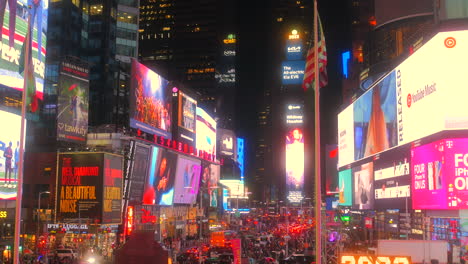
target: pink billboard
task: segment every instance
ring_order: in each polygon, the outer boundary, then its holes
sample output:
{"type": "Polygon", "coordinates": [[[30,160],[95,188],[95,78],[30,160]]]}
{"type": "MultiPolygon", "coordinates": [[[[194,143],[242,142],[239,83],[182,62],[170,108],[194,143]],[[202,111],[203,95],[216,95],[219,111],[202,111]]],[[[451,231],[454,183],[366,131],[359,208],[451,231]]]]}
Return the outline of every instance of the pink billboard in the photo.
{"type": "Polygon", "coordinates": [[[411,154],[413,205],[413,209],[468,209],[468,138],[460,138],[456,139],[445,139],[411,149],[411,154]]]}

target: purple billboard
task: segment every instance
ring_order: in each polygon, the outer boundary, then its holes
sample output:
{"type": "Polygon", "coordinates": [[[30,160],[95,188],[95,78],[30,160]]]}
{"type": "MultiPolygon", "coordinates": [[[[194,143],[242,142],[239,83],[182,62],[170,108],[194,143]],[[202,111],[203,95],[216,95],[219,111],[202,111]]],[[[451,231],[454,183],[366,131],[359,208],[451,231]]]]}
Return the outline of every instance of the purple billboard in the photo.
{"type": "Polygon", "coordinates": [[[468,209],[468,138],[459,138],[457,139],[445,139],[421,146],[413,148],[411,152],[413,190],[413,209],[468,209]]]}

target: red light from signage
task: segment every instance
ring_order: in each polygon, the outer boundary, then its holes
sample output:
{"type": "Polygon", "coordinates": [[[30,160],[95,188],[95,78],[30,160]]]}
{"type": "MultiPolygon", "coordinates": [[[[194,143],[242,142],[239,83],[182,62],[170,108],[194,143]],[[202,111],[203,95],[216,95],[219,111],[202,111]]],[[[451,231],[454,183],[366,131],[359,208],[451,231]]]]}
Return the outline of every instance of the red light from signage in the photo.
{"type": "Polygon", "coordinates": [[[357,264],[362,263],[375,264],[379,264],[383,263],[388,264],[411,264],[411,257],[407,256],[380,256],[360,255],[341,255],[339,263],[344,264],[357,264]]]}
{"type": "Polygon", "coordinates": [[[143,209],[141,209],[143,213],[142,218],[142,223],[156,223],[157,220],[156,217],[157,216],[151,215],[151,212],[147,210],[143,209]]]}
{"type": "Polygon", "coordinates": [[[338,152],[338,148],[334,149],[329,152],[329,157],[331,158],[335,158],[337,156],[338,152]]]}
{"type": "Polygon", "coordinates": [[[132,206],[128,206],[127,213],[127,235],[131,235],[132,231],[133,231],[134,221],[134,207],[132,206]]]}

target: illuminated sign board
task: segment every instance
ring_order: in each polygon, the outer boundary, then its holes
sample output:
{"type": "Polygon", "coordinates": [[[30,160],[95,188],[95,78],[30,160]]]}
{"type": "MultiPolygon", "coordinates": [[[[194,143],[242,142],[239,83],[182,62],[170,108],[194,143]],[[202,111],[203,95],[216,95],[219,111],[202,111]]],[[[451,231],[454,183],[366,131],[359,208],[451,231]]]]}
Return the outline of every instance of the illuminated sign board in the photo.
{"type": "Polygon", "coordinates": [[[242,181],[244,178],[244,161],[245,163],[244,156],[244,139],[242,138],[237,138],[237,162],[239,165],[240,173],[240,177],[242,181]]]}
{"type": "Polygon", "coordinates": [[[216,133],[217,125],[215,120],[201,108],[197,107],[196,110],[196,145],[197,149],[205,152],[212,156],[213,160],[217,159],[216,158],[216,133]]]}
{"type": "Polygon", "coordinates": [[[339,156],[339,166],[341,167],[396,146],[406,144],[444,130],[453,130],[468,129],[468,110],[465,99],[468,95],[468,90],[459,88],[459,84],[465,82],[465,74],[463,67],[468,59],[468,31],[451,31],[449,32],[440,32],[387,75],[371,86],[369,90],[338,115],[339,156]]]}
{"type": "Polygon", "coordinates": [[[7,215],[7,211],[0,211],[0,218],[7,218],[8,214],[7,215]]]}
{"type": "Polygon", "coordinates": [[[301,84],[303,80],[304,76],[305,65],[305,61],[301,60],[302,61],[284,61],[282,64],[282,84],[287,85],[301,84]]]}
{"type": "Polygon", "coordinates": [[[293,126],[302,125],[303,123],[303,105],[301,104],[287,104],[286,111],[286,125],[289,126],[293,126]]]}
{"type": "Polygon", "coordinates": [[[292,33],[288,35],[288,39],[291,40],[296,40],[300,39],[300,34],[299,36],[297,29],[296,31],[295,29],[290,32],[292,33]]]}
{"type": "Polygon", "coordinates": [[[286,170],[286,185],[287,195],[289,202],[293,203],[297,203],[301,201],[303,196],[304,176],[304,140],[303,131],[301,127],[297,127],[289,130],[285,137],[285,150],[286,160],[285,164],[286,170]]]}
{"type": "Polygon", "coordinates": [[[411,264],[411,257],[407,256],[391,256],[357,255],[351,255],[345,254],[347,255],[341,255],[339,259],[339,263],[342,264],[360,264],[364,263],[371,264],[411,264]]]}
{"type": "Polygon", "coordinates": [[[235,134],[232,130],[224,129],[218,129],[217,138],[218,136],[218,141],[219,153],[224,156],[233,157],[237,155],[236,151],[237,147],[236,135],[235,134]]]}
{"type": "Polygon", "coordinates": [[[215,75],[215,79],[219,80],[218,81],[218,83],[235,83],[236,79],[236,74],[234,66],[231,67],[233,68],[224,69],[226,70],[221,70],[221,73],[218,73],[218,71],[215,75]]]}
{"type": "Polygon", "coordinates": [[[290,60],[288,61],[295,60],[302,60],[304,51],[303,48],[303,44],[301,40],[297,39],[295,40],[288,40],[286,43],[285,51],[286,53],[286,60],[290,60]]]}
{"type": "Polygon", "coordinates": [[[373,185],[374,178],[373,163],[369,162],[353,168],[352,170],[354,182],[354,188],[353,195],[354,193],[353,202],[353,207],[357,209],[374,209],[374,203],[375,199],[374,194],[374,183],[373,185]]]}
{"type": "Polygon", "coordinates": [[[414,209],[468,209],[468,138],[454,138],[441,140],[411,149],[411,169],[413,185],[412,187],[413,197],[412,201],[414,209]]]}
{"type": "Polygon", "coordinates": [[[119,224],[121,220],[122,182],[122,157],[116,155],[104,153],[58,153],[57,200],[56,208],[57,212],[57,218],[61,221],[73,222],[79,219],[88,219],[94,223],[119,224]]]}
{"type": "Polygon", "coordinates": [[[177,106],[176,116],[174,118],[178,121],[176,122],[177,126],[172,127],[174,128],[173,135],[175,139],[184,144],[187,144],[192,147],[196,147],[196,113],[197,101],[179,89],[175,94],[175,98],[178,98],[172,102],[177,106]]]}
{"type": "Polygon", "coordinates": [[[145,183],[147,176],[149,172],[150,158],[152,153],[150,146],[142,144],[135,143],[134,147],[133,158],[132,173],[131,171],[130,182],[131,180],[129,195],[129,201],[136,202],[141,202],[143,198],[143,192],[145,187],[145,183]]]}
{"type": "Polygon", "coordinates": [[[33,36],[31,53],[35,81],[36,95],[39,99],[43,100],[45,69],[46,51],[47,37],[49,1],[38,1],[33,3],[23,0],[13,0],[8,2],[8,6],[4,1],[1,10],[1,19],[0,23],[3,29],[0,40],[0,51],[1,49],[0,64],[0,96],[1,104],[20,108],[21,104],[21,91],[23,90],[24,82],[22,71],[23,66],[21,62],[22,49],[26,42],[26,34],[28,27],[28,13],[31,13],[31,29],[33,36]]]}
{"type": "Polygon", "coordinates": [[[200,182],[201,167],[200,160],[198,160],[187,158],[181,155],[178,156],[175,178],[174,191],[174,198],[173,203],[182,204],[193,204],[195,201],[199,190],[200,182]]]}
{"type": "Polygon", "coordinates": [[[350,206],[354,203],[352,203],[353,196],[352,177],[352,173],[351,169],[347,169],[347,170],[340,171],[338,174],[338,178],[339,198],[339,205],[346,206],[350,206]]]}

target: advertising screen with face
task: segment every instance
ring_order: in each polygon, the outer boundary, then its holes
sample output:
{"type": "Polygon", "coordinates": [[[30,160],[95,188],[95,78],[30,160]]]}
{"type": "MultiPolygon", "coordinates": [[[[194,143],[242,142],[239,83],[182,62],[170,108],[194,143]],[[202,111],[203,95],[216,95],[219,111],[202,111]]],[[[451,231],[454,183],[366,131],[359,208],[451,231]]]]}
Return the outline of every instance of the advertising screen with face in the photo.
{"type": "Polygon", "coordinates": [[[142,64],[138,63],[137,59],[132,59],[132,76],[130,102],[130,126],[155,135],[163,136],[167,138],[171,138],[171,116],[172,110],[171,106],[172,96],[171,90],[169,86],[169,82],[161,76],[148,68],[142,64]]]}
{"type": "Polygon", "coordinates": [[[0,199],[16,199],[17,195],[17,185],[19,161],[19,146],[21,126],[21,116],[4,111],[0,111],[0,120],[7,125],[0,133],[0,199]]]}
{"type": "Polygon", "coordinates": [[[183,156],[179,155],[177,163],[175,184],[174,187],[174,203],[181,204],[193,204],[195,201],[198,193],[200,182],[201,166],[199,160],[190,159],[183,156]]]}
{"type": "Polygon", "coordinates": [[[16,99],[21,101],[21,92],[24,86],[22,73],[24,68],[24,57],[21,56],[26,43],[25,39],[28,31],[28,14],[31,14],[31,19],[32,47],[30,51],[32,62],[30,69],[34,72],[34,76],[30,76],[29,80],[34,81],[35,85],[37,99],[43,99],[46,51],[48,13],[49,5],[47,0],[40,0],[36,1],[30,0],[2,0],[0,3],[0,22],[2,29],[0,43],[0,49],[1,53],[0,60],[0,88],[0,96],[1,102],[16,103],[16,99]]]}
{"type": "Polygon", "coordinates": [[[287,194],[289,201],[293,203],[297,203],[301,201],[303,196],[304,174],[304,139],[302,129],[298,128],[290,129],[285,138],[286,164],[286,180],[287,194]]]}
{"type": "Polygon", "coordinates": [[[356,167],[352,168],[354,183],[354,197],[353,207],[357,209],[374,209],[374,176],[373,163],[369,162],[356,167]]]}
{"type": "Polygon", "coordinates": [[[382,153],[374,161],[374,181],[375,203],[375,209],[411,209],[411,178],[410,155],[410,151],[409,147],[404,146],[399,148],[390,150],[382,153]]]}
{"type": "Polygon", "coordinates": [[[212,160],[215,160],[216,154],[216,129],[217,129],[215,120],[201,108],[197,107],[196,110],[197,115],[196,128],[196,148],[209,154],[212,158],[212,160]]]}
{"type": "Polygon", "coordinates": [[[352,171],[351,169],[347,169],[342,171],[341,170],[338,174],[339,196],[339,205],[346,206],[352,206],[353,204],[353,194],[352,171]]]}
{"type": "Polygon", "coordinates": [[[177,154],[169,151],[162,151],[159,165],[158,169],[156,173],[155,185],[157,201],[159,202],[159,205],[172,205],[173,201],[174,190],[175,174],[177,159],[177,154]]]}
{"type": "Polygon", "coordinates": [[[141,189],[143,200],[143,204],[150,205],[156,204],[156,191],[157,169],[159,165],[160,159],[159,161],[160,154],[163,150],[160,148],[154,146],[148,149],[143,146],[136,145],[135,149],[135,153],[134,170],[133,170],[131,190],[135,189],[133,197],[139,195],[138,191],[141,189]],[[141,158],[138,161],[137,158],[141,158]]]}

